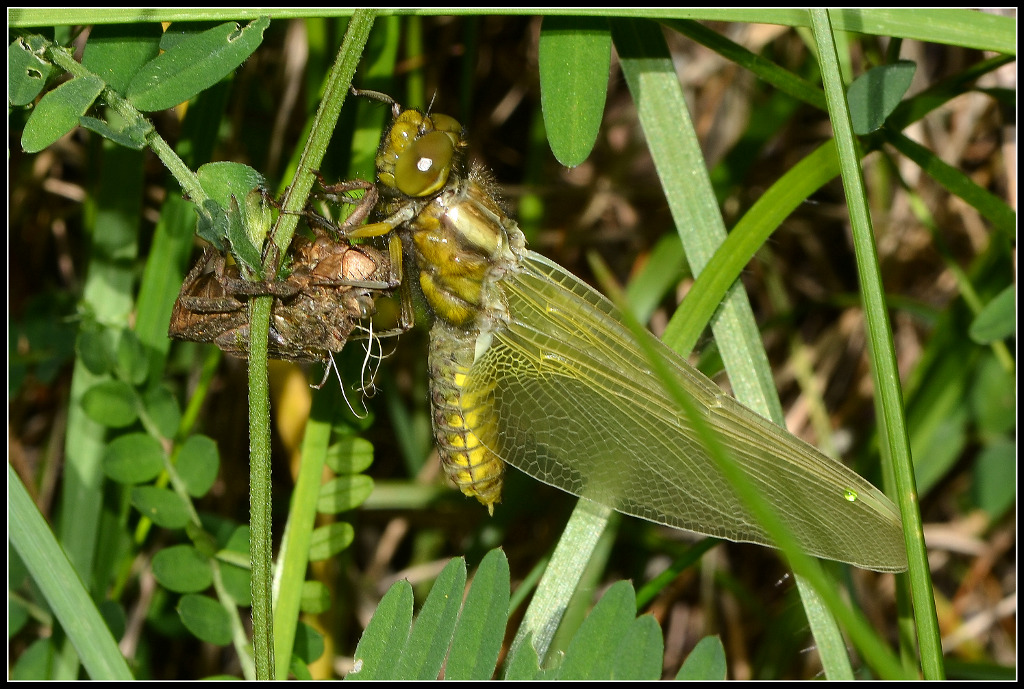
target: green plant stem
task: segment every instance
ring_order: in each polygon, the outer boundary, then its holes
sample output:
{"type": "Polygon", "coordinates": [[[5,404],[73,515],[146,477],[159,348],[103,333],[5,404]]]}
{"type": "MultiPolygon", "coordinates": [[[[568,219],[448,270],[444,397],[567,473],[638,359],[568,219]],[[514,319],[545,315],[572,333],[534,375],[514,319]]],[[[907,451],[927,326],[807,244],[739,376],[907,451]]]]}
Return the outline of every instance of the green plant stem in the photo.
{"type": "Polygon", "coordinates": [[[250,482],[250,549],[252,561],[252,576],[251,585],[252,599],[254,656],[257,679],[272,679],[274,668],[273,620],[272,611],[272,530],[269,385],[267,364],[270,310],[273,297],[261,296],[249,301],[250,345],[248,372],[249,380],[250,482]]]}
{"type": "Polygon", "coordinates": [[[944,674],[934,601],[918,506],[918,500],[902,403],[902,393],[872,227],[857,150],[845,96],[828,10],[811,10],[811,25],[817,45],[831,122],[839,151],[842,177],[851,219],[855,251],[868,332],[869,353],[882,432],[880,440],[883,456],[895,474],[896,496],[903,520],[923,671],[926,679],[942,679],[944,674]]]}
{"type": "MultiPolygon", "coordinates": [[[[314,119],[309,138],[300,158],[295,178],[284,197],[281,208],[286,212],[281,213],[271,239],[279,250],[279,255],[284,256],[298,223],[297,213],[303,209],[314,182],[313,171],[318,169],[324,157],[338,118],[375,17],[374,10],[357,10],[350,19],[344,41],[328,77],[323,98],[314,119]]],[[[271,275],[275,274],[277,266],[265,265],[265,274],[271,275]]]]}
{"type": "MultiPolygon", "coordinates": [[[[355,11],[349,23],[344,40],[327,78],[324,95],[301,154],[295,177],[281,205],[286,212],[281,213],[272,235],[279,256],[284,256],[296,228],[298,216],[294,215],[304,207],[314,180],[313,171],[319,168],[331,138],[374,20],[374,12],[366,10],[355,11]]],[[[276,586],[268,579],[265,589],[261,584],[260,591],[268,593],[267,607],[275,610],[278,631],[271,641],[274,645],[271,666],[275,679],[286,679],[291,657],[299,611],[301,585],[307,569],[309,540],[314,524],[316,510],[314,504],[292,506],[282,543],[278,566],[279,579],[276,586]]],[[[323,462],[323,452],[314,461],[306,462],[305,451],[299,479],[307,492],[320,481],[323,462]]],[[[317,436],[325,448],[329,435],[329,426],[317,425],[317,436]]],[[[267,274],[275,274],[278,266],[268,264],[263,267],[267,274]]],[[[250,415],[252,411],[254,389],[250,387],[250,415]]],[[[255,617],[256,590],[254,581],[253,597],[255,617]]],[[[250,368],[255,357],[254,350],[250,355],[250,368]]],[[[256,509],[254,492],[252,511],[255,516],[256,509]]],[[[268,252],[268,260],[274,259],[274,252],[268,252]]],[[[313,442],[313,438],[307,437],[305,446],[313,442]]],[[[252,523],[254,544],[256,523],[252,523]]],[[[266,343],[266,334],[261,334],[261,341],[266,343]]]]}

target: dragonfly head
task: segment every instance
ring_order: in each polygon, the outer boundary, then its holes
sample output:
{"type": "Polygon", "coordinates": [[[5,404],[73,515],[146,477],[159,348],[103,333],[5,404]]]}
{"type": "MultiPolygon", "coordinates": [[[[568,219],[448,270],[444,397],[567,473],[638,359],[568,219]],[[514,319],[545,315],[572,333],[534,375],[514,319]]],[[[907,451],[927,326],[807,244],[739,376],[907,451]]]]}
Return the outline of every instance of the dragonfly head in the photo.
{"type": "Polygon", "coordinates": [[[388,132],[383,136],[376,160],[379,182],[408,197],[421,198],[438,193],[447,183],[453,167],[461,165],[465,143],[462,125],[452,117],[441,114],[428,115],[415,110],[406,110],[397,114],[388,132]]]}

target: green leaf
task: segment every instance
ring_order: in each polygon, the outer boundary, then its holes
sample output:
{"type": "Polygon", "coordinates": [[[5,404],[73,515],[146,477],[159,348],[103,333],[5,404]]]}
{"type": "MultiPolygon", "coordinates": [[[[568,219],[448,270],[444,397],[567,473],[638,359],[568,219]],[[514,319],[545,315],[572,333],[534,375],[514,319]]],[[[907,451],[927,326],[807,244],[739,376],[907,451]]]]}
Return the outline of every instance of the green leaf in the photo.
{"type": "Polygon", "coordinates": [[[101,78],[88,76],[70,80],[44,95],[28,119],[22,137],[22,146],[27,153],[35,153],[49,146],[78,125],[80,117],[85,114],[102,91],[105,85],[101,78]]]}
{"type": "Polygon", "coordinates": [[[35,641],[19,656],[10,674],[10,679],[16,681],[28,681],[52,678],[57,655],[57,650],[52,636],[35,641]]]}
{"type": "Polygon", "coordinates": [[[103,376],[113,370],[115,357],[111,329],[101,328],[86,325],[80,332],[76,340],[76,350],[78,357],[89,371],[97,376],[103,376]]]}
{"type": "Polygon", "coordinates": [[[189,522],[189,513],[183,500],[176,494],[169,490],[152,486],[139,486],[132,490],[131,501],[133,506],[159,526],[172,529],[184,527],[189,522]]]}
{"type": "Polygon", "coordinates": [[[192,435],[184,442],[179,450],[176,466],[177,472],[185,484],[189,495],[196,498],[201,497],[207,493],[215,481],[219,468],[219,451],[214,440],[204,435],[192,435]]]}
{"type": "Polygon", "coordinates": [[[632,680],[655,679],[660,678],[664,651],[664,642],[660,626],[652,615],[647,614],[639,617],[633,621],[630,629],[620,643],[615,652],[612,670],[612,680],[632,680]]]}
{"type": "MultiPolygon", "coordinates": [[[[246,228],[244,214],[238,202],[237,197],[232,196],[227,207],[227,237],[231,252],[239,264],[246,269],[243,274],[253,275],[257,276],[262,274],[262,263],[260,250],[254,242],[246,228]]],[[[240,198],[246,198],[248,192],[240,198]]],[[[262,246],[262,241],[258,244],[262,246]]]]}
{"type": "Polygon", "coordinates": [[[701,680],[722,681],[727,679],[727,666],[724,648],[719,636],[708,636],[700,640],[685,660],[676,677],[677,680],[701,680]]]}
{"type": "Polygon", "coordinates": [[[354,654],[354,667],[345,679],[389,679],[393,677],[399,661],[398,655],[394,650],[404,648],[410,632],[413,609],[413,597],[411,585],[405,579],[395,583],[384,596],[361,637],[354,654]]]}
{"type": "Polygon", "coordinates": [[[141,385],[145,380],[148,373],[148,362],[145,350],[134,331],[126,329],[122,331],[118,342],[117,355],[117,364],[116,373],[119,378],[133,385],[141,385]]]}
{"type": "Polygon", "coordinates": [[[54,67],[40,56],[41,50],[37,53],[32,46],[32,38],[41,39],[39,36],[26,38],[19,37],[9,44],[8,59],[8,95],[9,105],[16,107],[22,107],[32,103],[45,86],[54,67]]]}
{"type": "Polygon", "coordinates": [[[227,212],[223,206],[212,199],[207,198],[201,205],[196,207],[198,218],[196,232],[198,236],[212,244],[217,250],[224,250],[226,246],[225,240],[228,227],[227,212]]]}
{"type": "Polygon", "coordinates": [[[146,416],[163,438],[173,438],[177,432],[181,417],[181,411],[172,391],[164,384],[159,384],[145,390],[142,396],[142,403],[146,416]]]}
{"type": "Polygon", "coordinates": [[[587,159],[594,145],[601,125],[608,85],[611,48],[611,33],[607,21],[602,18],[578,16],[548,16],[543,21],[539,47],[539,66],[543,115],[548,138],[553,154],[564,166],[575,167],[587,159]]]}
{"type": "Polygon", "coordinates": [[[981,360],[972,380],[971,396],[971,405],[980,433],[987,438],[1009,432],[1016,426],[1016,379],[1012,372],[1005,370],[996,357],[990,355],[981,360]]]}
{"type": "Polygon", "coordinates": [[[176,545],[161,550],[154,556],[152,566],[154,576],[160,584],[169,590],[179,593],[193,593],[203,591],[211,585],[213,576],[209,560],[194,547],[187,545],[176,545]]]}
{"type": "Polygon", "coordinates": [[[39,381],[49,386],[68,363],[73,361],[78,342],[76,336],[90,328],[81,323],[82,329],[71,324],[68,295],[57,297],[50,291],[29,299],[24,305],[20,319],[11,318],[8,334],[8,380],[10,399],[14,400],[26,373],[31,371],[39,381]]]}
{"type": "Polygon", "coordinates": [[[195,594],[185,594],[180,600],[177,607],[178,614],[186,628],[199,639],[218,646],[227,646],[231,641],[231,620],[226,610],[216,601],[206,596],[195,594]]]}
{"type": "Polygon", "coordinates": [[[331,598],[330,592],[326,586],[321,582],[312,580],[303,581],[300,606],[301,611],[308,614],[319,614],[325,612],[330,608],[331,598]]]}
{"type": "Polygon", "coordinates": [[[1016,293],[1014,285],[1009,285],[987,304],[972,322],[969,329],[969,335],[972,340],[980,344],[987,344],[1004,339],[1011,336],[1015,333],[1016,319],[1016,293]]]}
{"type": "Polygon", "coordinates": [[[513,647],[505,664],[504,673],[504,679],[516,681],[539,679],[544,677],[546,673],[540,668],[538,655],[533,645],[533,633],[527,633],[522,644],[513,647]]]}
{"type": "Polygon", "coordinates": [[[136,120],[122,128],[115,128],[105,121],[89,116],[84,116],[79,119],[79,124],[85,128],[124,147],[135,150],[141,150],[146,147],[150,133],[154,131],[153,126],[145,120],[136,120]]]}
{"type": "Polygon", "coordinates": [[[83,54],[82,63],[89,71],[103,79],[111,88],[120,93],[124,93],[133,76],[148,62],[159,55],[161,37],[163,33],[161,25],[155,22],[147,23],[115,24],[98,24],[92,27],[83,54]]]}
{"type": "Polygon", "coordinates": [[[203,164],[197,171],[197,176],[204,190],[210,198],[226,208],[229,204],[232,196],[236,198],[244,198],[252,189],[265,188],[267,184],[265,177],[251,167],[243,164],[226,161],[203,164]]]}
{"type": "Polygon", "coordinates": [[[295,679],[302,681],[310,681],[313,679],[312,674],[306,664],[301,661],[294,653],[290,658],[290,662],[288,666],[288,672],[295,677],[295,679]]]}
{"type": "MultiPolygon", "coordinates": [[[[9,597],[8,608],[8,637],[11,638],[19,633],[25,626],[30,618],[29,613],[29,609],[26,602],[19,598],[9,597]]],[[[14,589],[13,585],[8,588],[14,589]]]]}
{"type": "Polygon", "coordinates": [[[148,482],[157,477],[164,468],[164,451],[159,441],[150,435],[142,433],[133,433],[117,437],[106,447],[103,458],[103,471],[110,479],[122,484],[130,485],[148,482]]]}
{"type": "Polygon", "coordinates": [[[126,89],[126,97],[137,108],[145,112],[170,108],[189,100],[200,92],[214,85],[238,67],[262,42],[264,31],[269,24],[269,17],[261,17],[240,29],[236,23],[229,22],[187,38],[152,60],[136,73],[126,89]]]}
{"type": "Polygon", "coordinates": [[[244,607],[252,606],[252,573],[248,567],[243,567],[225,562],[220,564],[220,576],[226,591],[233,601],[244,607]]]}
{"type": "Polygon", "coordinates": [[[508,561],[501,549],[492,549],[482,560],[474,576],[455,630],[445,670],[445,678],[451,680],[486,680],[491,678],[500,653],[509,614],[510,577],[508,561]]]}
{"type": "Polygon", "coordinates": [[[328,448],[325,460],[328,466],[337,474],[353,474],[363,472],[372,465],[374,451],[373,444],[366,439],[355,436],[348,436],[328,448]]]}
{"type": "Polygon", "coordinates": [[[105,623],[117,640],[123,638],[126,628],[126,616],[124,608],[117,602],[109,599],[100,602],[99,607],[99,611],[105,623]]]}
{"type": "Polygon", "coordinates": [[[914,436],[913,452],[915,477],[921,495],[927,495],[952,468],[960,457],[967,442],[968,410],[964,405],[948,409],[938,404],[947,400],[939,398],[924,419],[927,423],[914,436]]]}
{"type": "Polygon", "coordinates": [[[197,19],[193,20],[188,19],[172,22],[161,35],[160,42],[161,51],[169,51],[210,29],[220,26],[217,21],[197,19]]]}
{"type": "Polygon", "coordinates": [[[300,622],[297,626],[293,650],[294,655],[307,664],[315,661],[321,657],[325,649],[324,638],[322,634],[307,624],[300,622]]]}
{"type": "Polygon", "coordinates": [[[988,513],[990,521],[996,521],[1013,506],[1016,499],[1017,474],[1016,444],[1011,438],[996,440],[985,446],[979,454],[972,470],[972,496],[976,504],[988,513]]]}
{"type": "Polygon", "coordinates": [[[224,547],[224,550],[242,555],[244,560],[248,560],[250,552],[250,529],[247,524],[243,524],[234,529],[224,547]]]}
{"type": "Polygon", "coordinates": [[[325,483],[321,489],[317,504],[317,510],[326,514],[338,513],[353,509],[363,503],[373,490],[373,480],[368,476],[358,474],[337,477],[325,483]]]}
{"type": "Polygon", "coordinates": [[[659,240],[637,272],[628,283],[626,290],[626,300],[631,310],[640,322],[647,323],[664,296],[677,286],[686,273],[686,261],[678,234],[665,234],[659,240]]]}
{"type": "Polygon", "coordinates": [[[436,580],[417,618],[401,655],[395,679],[430,681],[437,679],[452,640],[460,609],[466,580],[465,560],[460,557],[450,561],[436,580]]]}
{"type": "Polygon", "coordinates": [[[656,644],[651,644],[649,630],[644,622],[639,629],[634,629],[636,606],[634,590],[629,582],[619,581],[610,587],[582,624],[567,648],[564,660],[557,674],[558,679],[580,680],[617,679],[616,671],[621,671],[631,679],[657,679],[660,675],[662,644],[659,630],[656,644]],[[619,666],[618,656],[622,654],[622,648],[629,648],[629,665],[619,666]],[[641,632],[639,643],[629,638],[639,631],[641,632]],[[651,653],[655,659],[652,675],[651,653]]]}
{"type": "Polygon", "coordinates": [[[316,529],[312,532],[309,553],[309,561],[320,561],[328,559],[336,555],[348,547],[354,539],[354,530],[351,524],[344,522],[336,522],[316,529]]]}
{"type": "Polygon", "coordinates": [[[865,135],[880,128],[900,103],[910,86],[917,66],[913,61],[901,60],[894,63],[879,66],[869,70],[853,81],[847,93],[850,114],[855,134],[865,135]]]}
{"type": "Polygon", "coordinates": [[[99,424],[112,428],[119,428],[127,426],[135,422],[141,402],[133,388],[125,382],[118,380],[109,380],[98,383],[87,390],[82,399],[82,407],[88,417],[99,424]]]}
{"type": "MultiPolygon", "coordinates": [[[[191,540],[194,547],[207,558],[213,558],[219,555],[218,535],[209,532],[204,529],[202,524],[191,523],[186,526],[186,536],[191,540]]],[[[231,523],[224,523],[223,526],[229,526],[231,523]]]]}
{"type": "Polygon", "coordinates": [[[197,176],[209,198],[204,206],[213,221],[213,227],[200,227],[199,235],[219,247],[223,247],[223,238],[228,238],[231,249],[236,258],[253,273],[258,273],[261,265],[260,251],[247,234],[238,199],[247,199],[254,190],[266,189],[266,179],[254,169],[246,165],[230,162],[217,162],[203,165],[198,169],[197,176]]]}

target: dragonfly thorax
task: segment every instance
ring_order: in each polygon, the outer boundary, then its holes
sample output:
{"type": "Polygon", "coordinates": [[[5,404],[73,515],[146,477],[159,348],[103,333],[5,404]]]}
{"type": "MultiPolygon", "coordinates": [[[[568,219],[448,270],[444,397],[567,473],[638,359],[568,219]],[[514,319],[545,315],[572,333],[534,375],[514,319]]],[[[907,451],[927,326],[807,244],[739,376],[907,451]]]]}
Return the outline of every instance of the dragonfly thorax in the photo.
{"type": "Polygon", "coordinates": [[[479,327],[481,323],[501,317],[505,309],[495,285],[517,262],[519,253],[525,245],[521,232],[479,183],[475,172],[457,186],[436,195],[406,226],[418,272],[418,285],[425,299],[436,317],[453,326],[464,328],[479,327]]]}

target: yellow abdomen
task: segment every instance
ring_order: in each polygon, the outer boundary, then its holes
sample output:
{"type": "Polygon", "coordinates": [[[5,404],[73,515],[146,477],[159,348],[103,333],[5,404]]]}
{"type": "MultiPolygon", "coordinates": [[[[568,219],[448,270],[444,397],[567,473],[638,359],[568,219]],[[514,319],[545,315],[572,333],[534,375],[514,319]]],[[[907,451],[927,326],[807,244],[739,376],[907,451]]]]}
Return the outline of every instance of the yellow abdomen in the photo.
{"type": "Polygon", "coordinates": [[[475,497],[493,513],[493,504],[500,502],[504,470],[504,464],[487,446],[490,434],[496,432],[495,422],[487,416],[490,409],[487,391],[466,392],[465,384],[473,361],[476,335],[470,332],[461,332],[440,321],[431,328],[429,363],[433,429],[442,465],[447,475],[466,495],[475,497]]]}

